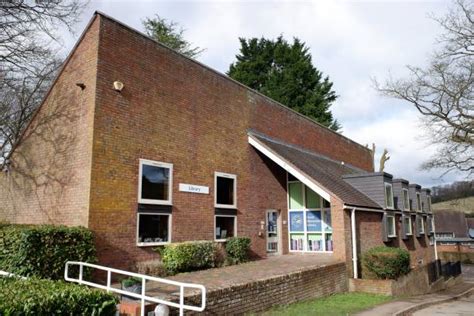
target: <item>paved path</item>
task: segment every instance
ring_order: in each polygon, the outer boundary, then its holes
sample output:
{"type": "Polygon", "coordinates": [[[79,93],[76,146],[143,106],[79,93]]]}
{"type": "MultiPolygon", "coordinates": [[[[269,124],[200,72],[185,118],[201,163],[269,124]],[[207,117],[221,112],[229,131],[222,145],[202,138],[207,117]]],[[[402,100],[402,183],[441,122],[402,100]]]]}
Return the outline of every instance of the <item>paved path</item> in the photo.
{"type": "MultiPolygon", "coordinates": [[[[190,283],[195,283],[204,285],[208,291],[210,291],[237,285],[245,284],[257,280],[262,280],[270,278],[333,264],[338,262],[332,254],[291,254],[287,255],[275,256],[265,259],[237,265],[187,273],[182,273],[167,279],[190,283]]],[[[164,296],[174,294],[178,291],[178,287],[167,287],[161,286],[156,283],[151,282],[147,287],[147,294],[153,296],[164,296]]],[[[191,294],[191,292],[185,294],[191,294]]]]}
{"type": "Polygon", "coordinates": [[[459,299],[455,301],[432,306],[428,308],[418,311],[413,314],[415,316],[446,315],[444,316],[470,316],[474,314],[474,296],[470,296],[468,297],[459,299]]]}
{"type": "MultiPolygon", "coordinates": [[[[402,299],[391,302],[381,305],[375,307],[357,314],[355,315],[364,316],[384,316],[393,315],[398,312],[423,303],[435,303],[447,299],[454,297],[471,289],[474,287],[474,284],[465,282],[456,285],[446,290],[431,294],[416,296],[402,299]]],[[[472,316],[474,313],[471,313],[472,316]]]]}

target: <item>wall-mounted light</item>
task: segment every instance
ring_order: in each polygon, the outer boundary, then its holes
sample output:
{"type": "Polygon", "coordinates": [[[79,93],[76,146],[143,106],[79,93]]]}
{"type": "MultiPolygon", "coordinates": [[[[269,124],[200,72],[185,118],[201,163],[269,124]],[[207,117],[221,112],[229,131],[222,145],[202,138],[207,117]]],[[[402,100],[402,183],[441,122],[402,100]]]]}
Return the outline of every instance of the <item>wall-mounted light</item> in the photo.
{"type": "Polygon", "coordinates": [[[113,89],[118,92],[121,92],[123,90],[124,86],[124,84],[120,81],[114,81],[113,84],[113,89]]]}

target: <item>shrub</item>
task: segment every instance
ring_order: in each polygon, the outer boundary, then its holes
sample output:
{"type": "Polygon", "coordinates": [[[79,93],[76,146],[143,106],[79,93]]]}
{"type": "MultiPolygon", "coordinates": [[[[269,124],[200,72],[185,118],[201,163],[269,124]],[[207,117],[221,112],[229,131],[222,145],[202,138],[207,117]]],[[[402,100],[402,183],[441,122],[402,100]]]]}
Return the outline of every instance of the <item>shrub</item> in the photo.
{"type": "Polygon", "coordinates": [[[150,260],[148,261],[138,262],[133,268],[137,273],[158,277],[164,277],[168,276],[168,271],[160,260],[150,260]]]}
{"type": "Polygon", "coordinates": [[[249,252],[251,240],[247,237],[231,237],[227,242],[225,247],[226,249],[228,259],[234,264],[236,264],[248,261],[249,257],[249,252]]]}
{"type": "Polygon", "coordinates": [[[23,280],[15,278],[0,278],[0,315],[99,315],[115,315],[117,300],[115,296],[104,291],[98,290],[75,284],[58,281],[32,278],[27,280],[23,280]]]}
{"type": "Polygon", "coordinates": [[[384,279],[397,279],[399,276],[407,274],[410,270],[410,257],[409,252],[403,249],[383,246],[379,246],[371,249],[364,254],[363,253],[362,260],[363,274],[364,274],[371,278],[384,279]]]}
{"type": "Polygon", "coordinates": [[[216,266],[216,259],[218,248],[215,242],[208,241],[197,241],[193,242],[173,243],[163,247],[160,251],[163,264],[170,273],[175,273],[206,269],[211,268],[216,266]]]}
{"type": "Polygon", "coordinates": [[[94,243],[92,233],[87,228],[44,225],[38,226],[14,225],[4,225],[0,227],[0,269],[5,271],[24,276],[34,276],[39,278],[60,279],[64,279],[64,269],[66,261],[80,261],[93,263],[97,261],[94,243]]]}

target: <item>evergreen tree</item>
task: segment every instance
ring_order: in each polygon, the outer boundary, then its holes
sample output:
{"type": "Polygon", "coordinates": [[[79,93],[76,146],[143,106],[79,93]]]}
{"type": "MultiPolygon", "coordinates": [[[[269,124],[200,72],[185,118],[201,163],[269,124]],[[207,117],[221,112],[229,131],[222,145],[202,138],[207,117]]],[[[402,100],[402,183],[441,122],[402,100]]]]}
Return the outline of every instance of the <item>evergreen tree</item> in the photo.
{"type": "Polygon", "coordinates": [[[204,50],[199,47],[192,47],[192,44],[186,40],[185,40],[183,35],[184,31],[176,22],[166,20],[157,15],[152,18],[146,18],[142,23],[146,33],[148,36],[185,55],[189,57],[194,58],[198,57],[204,50]]]}
{"type": "Polygon", "coordinates": [[[305,44],[295,37],[291,45],[281,36],[274,40],[252,38],[248,39],[240,38],[241,47],[240,54],[236,56],[237,61],[231,65],[227,74],[234,79],[293,109],[302,114],[336,131],[340,129],[340,125],[333,117],[330,107],[337,97],[336,93],[332,89],[333,84],[326,75],[323,79],[323,74],[313,66],[309,48],[305,44]]]}

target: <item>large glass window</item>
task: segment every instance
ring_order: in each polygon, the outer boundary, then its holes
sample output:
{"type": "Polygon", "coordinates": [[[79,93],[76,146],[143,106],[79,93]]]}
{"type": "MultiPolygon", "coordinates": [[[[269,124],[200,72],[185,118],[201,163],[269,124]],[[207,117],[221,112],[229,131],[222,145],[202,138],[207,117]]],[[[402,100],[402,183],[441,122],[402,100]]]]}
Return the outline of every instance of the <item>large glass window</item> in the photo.
{"type": "Polygon", "coordinates": [[[173,166],[172,164],[141,159],[140,158],[139,175],[139,198],[138,196],[139,203],[146,204],[162,204],[171,205],[172,201],[171,199],[172,193],[172,172],[173,166]]]}
{"type": "Polygon", "coordinates": [[[171,215],[167,214],[141,213],[138,213],[138,220],[137,243],[140,246],[149,246],[165,244],[170,242],[171,224],[171,215]]]}
{"type": "Polygon", "coordinates": [[[392,188],[392,184],[388,183],[385,183],[385,204],[386,208],[393,209],[394,207],[393,193],[392,188]]]}
{"type": "Polygon", "coordinates": [[[224,241],[229,238],[237,236],[236,235],[236,216],[232,216],[216,215],[215,218],[215,240],[220,241],[224,241]]]}
{"type": "Polygon", "coordinates": [[[407,188],[402,190],[403,194],[403,208],[405,211],[409,211],[410,207],[409,202],[409,196],[407,188]]]}
{"type": "Polygon", "coordinates": [[[289,246],[291,252],[300,251],[318,252],[327,251],[333,251],[333,245],[331,219],[330,204],[320,196],[302,183],[289,177],[288,188],[289,224],[289,246]]]}
{"type": "Polygon", "coordinates": [[[237,208],[236,197],[236,175],[229,174],[216,172],[215,175],[215,206],[223,208],[237,208]]]}

